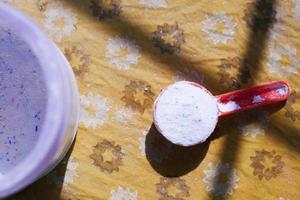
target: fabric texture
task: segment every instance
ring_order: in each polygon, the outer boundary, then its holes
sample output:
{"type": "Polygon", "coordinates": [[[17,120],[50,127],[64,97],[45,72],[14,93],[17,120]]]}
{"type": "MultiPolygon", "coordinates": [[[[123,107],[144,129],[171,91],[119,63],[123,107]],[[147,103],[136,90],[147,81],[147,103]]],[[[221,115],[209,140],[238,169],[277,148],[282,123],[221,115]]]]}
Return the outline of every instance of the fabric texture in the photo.
{"type": "Polygon", "coordinates": [[[36,199],[127,200],[146,199],[175,200],[198,199],[205,200],[230,199],[234,200],[247,199],[288,200],[300,199],[300,78],[300,0],[294,0],[141,0],[2,0],[33,18],[40,27],[45,30],[69,60],[77,79],[80,93],[81,108],[80,124],[76,140],[69,154],[52,172],[11,199],[36,199]],[[287,102],[222,118],[208,142],[187,148],[175,146],[162,137],[155,129],[152,123],[152,105],[159,92],[167,85],[180,80],[194,81],[203,84],[215,95],[241,88],[279,79],[287,81],[292,88],[292,93],[287,102]]]}

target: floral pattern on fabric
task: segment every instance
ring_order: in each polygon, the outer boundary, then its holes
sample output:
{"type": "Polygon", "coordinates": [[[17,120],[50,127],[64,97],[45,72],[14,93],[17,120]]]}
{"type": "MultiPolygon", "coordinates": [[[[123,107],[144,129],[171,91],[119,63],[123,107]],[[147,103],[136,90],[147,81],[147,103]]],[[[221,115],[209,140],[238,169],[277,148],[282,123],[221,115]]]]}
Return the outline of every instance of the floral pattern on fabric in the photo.
{"type": "Polygon", "coordinates": [[[127,70],[131,67],[130,66],[138,63],[138,60],[140,56],[139,49],[133,42],[125,38],[115,37],[116,38],[111,38],[108,40],[106,57],[109,61],[111,63],[117,66],[118,69],[123,70],[127,70]]]}
{"type": "Polygon", "coordinates": [[[86,94],[88,95],[81,95],[80,98],[80,106],[81,104],[80,113],[80,122],[81,122],[87,127],[95,128],[99,125],[103,125],[106,122],[107,118],[107,113],[110,109],[110,107],[106,98],[99,95],[93,95],[90,93],[86,94]]]}
{"type": "Polygon", "coordinates": [[[282,172],[283,168],[285,165],[284,161],[282,160],[282,156],[278,155],[275,151],[271,151],[271,152],[264,150],[260,150],[262,151],[255,151],[255,156],[251,156],[250,159],[252,161],[251,166],[253,169],[253,175],[258,177],[261,181],[264,177],[266,180],[270,180],[271,178],[275,178],[282,172]]]}
{"type": "Polygon", "coordinates": [[[77,169],[79,165],[78,161],[72,157],[70,157],[69,160],[63,160],[62,165],[65,165],[67,170],[66,170],[65,174],[60,174],[59,170],[56,170],[48,174],[47,178],[49,182],[55,184],[57,187],[63,184],[64,185],[66,186],[70,184],[75,183],[73,182],[79,178],[78,172],[77,174],[77,169]]]}
{"type": "Polygon", "coordinates": [[[140,3],[144,5],[148,8],[154,8],[152,9],[162,8],[166,8],[167,6],[168,5],[166,0],[140,0],[140,3]]]}
{"type": "MultiPolygon", "coordinates": [[[[300,0],[272,0],[188,0],[184,1],[160,0],[136,0],[132,1],[118,0],[0,0],[0,2],[19,10],[39,25],[53,40],[69,62],[76,77],[80,99],[80,112],[79,127],[75,141],[66,158],[50,173],[16,195],[11,199],[80,200],[105,199],[116,200],[156,199],[169,200],[205,200],[300,199],[299,139],[300,103],[300,59],[299,55],[300,47],[300,0]],[[276,80],[285,80],[291,87],[291,94],[287,101],[266,106],[261,110],[245,111],[229,116],[220,117],[217,127],[207,142],[190,147],[182,147],[171,143],[156,130],[153,121],[153,104],[160,91],[176,81],[192,81],[202,84],[215,96],[238,89],[249,87],[276,80]]],[[[1,134],[2,124],[0,134],[4,142],[9,142],[5,135],[1,134]]],[[[4,54],[0,51],[0,61],[3,65],[4,54]]],[[[0,107],[0,123],[3,118],[0,107]]],[[[6,98],[5,94],[0,94],[0,98],[6,98]]],[[[34,35],[29,35],[38,43],[34,35]]],[[[5,18],[2,23],[11,21],[5,18]]],[[[2,78],[0,66],[0,83],[2,78]]]]}
{"type": "Polygon", "coordinates": [[[223,13],[214,13],[214,14],[210,16],[206,16],[206,19],[202,22],[202,26],[201,30],[205,33],[209,40],[214,44],[225,44],[232,40],[233,40],[235,34],[236,24],[233,18],[223,13]]]}
{"type": "Polygon", "coordinates": [[[185,42],[185,38],[183,29],[182,29],[177,25],[179,24],[172,25],[165,23],[165,24],[157,26],[157,30],[151,34],[153,34],[153,41],[155,42],[155,46],[159,48],[160,49],[162,53],[167,53],[171,54],[178,53],[181,51],[181,47],[185,42]]]}
{"type": "Polygon", "coordinates": [[[134,114],[132,110],[128,108],[122,108],[118,109],[115,113],[114,118],[113,116],[113,121],[117,122],[118,123],[123,125],[127,125],[129,121],[133,118],[134,114]]]}
{"type": "Polygon", "coordinates": [[[299,66],[299,62],[296,48],[294,48],[286,44],[287,45],[279,46],[272,46],[269,50],[268,67],[270,72],[275,74],[279,76],[284,75],[288,77],[289,76],[298,72],[300,68],[299,66]]]}
{"type": "Polygon", "coordinates": [[[85,52],[83,48],[79,46],[71,45],[73,46],[67,47],[64,49],[64,53],[66,57],[71,64],[74,72],[77,77],[82,77],[82,78],[90,71],[89,66],[91,64],[91,60],[90,56],[86,53],[85,52]]]}
{"type": "Polygon", "coordinates": [[[183,179],[177,178],[161,178],[159,183],[156,184],[156,190],[160,197],[159,199],[162,200],[183,200],[190,196],[189,191],[190,189],[183,179]],[[171,190],[173,186],[174,187],[172,191],[176,190],[174,191],[175,194],[171,194],[171,190]]]}
{"type": "Polygon", "coordinates": [[[140,112],[140,113],[144,113],[145,109],[151,108],[154,101],[154,93],[152,92],[151,85],[143,81],[135,80],[131,80],[129,84],[124,87],[123,94],[124,94],[121,100],[126,103],[124,104],[128,107],[134,110],[136,110],[140,112]]]}
{"type": "Polygon", "coordinates": [[[39,10],[39,11],[43,12],[47,10],[49,2],[47,1],[49,0],[38,0],[36,4],[39,10]]]}
{"type": "Polygon", "coordinates": [[[139,149],[142,156],[145,156],[145,145],[147,132],[143,132],[141,137],[138,139],[139,143],[139,149]]]}
{"type": "Polygon", "coordinates": [[[250,136],[253,138],[255,138],[260,135],[265,135],[265,130],[268,126],[270,119],[269,120],[269,115],[267,112],[263,111],[253,110],[255,111],[247,111],[239,114],[237,117],[239,131],[240,131],[242,135],[247,136],[249,135],[250,136]]]}
{"type": "Polygon", "coordinates": [[[92,11],[92,14],[99,20],[104,20],[109,18],[113,18],[114,16],[118,16],[122,12],[121,1],[122,0],[92,0],[91,3],[90,7],[92,11]]]}
{"type": "Polygon", "coordinates": [[[210,162],[206,170],[204,170],[204,176],[203,181],[206,185],[206,190],[210,192],[215,196],[220,197],[225,197],[229,195],[232,195],[234,190],[238,188],[238,184],[237,184],[240,179],[237,175],[236,173],[236,169],[232,168],[230,164],[228,163],[223,164],[219,161],[215,166],[214,164],[210,162]],[[215,184],[216,178],[219,182],[215,184]]]}
{"type": "Polygon", "coordinates": [[[298,0],[293,0],[294,6],[294,8],[292,10],[297,19],[300,20],[300,1],[298,0]]]}
{"type": "Polygon", "coordinates": [[[103,141],[97,143],[93,148],[93,152],[90,156],[90,158],[94,161],[93,164],[101,169],[101,171],[106,172],[110,174],[114,171],[119,171],[119,167],[124,164],[123,163],[123,159],[125,155],[120,145],[116,144],[113,142],[107,140],[103,140],[103,141]],[[108,159],[103,155],[107,152],[111,154],[110,157],[112,157],[108,159]]]}
{"type": "Polygon", "coordinates": [[[55,38],[57,42],[61,41],[63,37],[68,36],[73,32],[76,30],[77,18],[75,14],[71,11],[69,9],[65,9],[61,3],[55,2],[53,3],[52,3],[47,6],[47,10],[44,12],[45,18],[43,23],[45,28],[49,34],[55,38]]]}
{"type": "Polygon", "coordinates": [[[117,190],[112,190],[111,193],[111,197],[110,195],[109,200],[136,200],[138,199],[138,195],[136,191],[135,192],[130,190],[129,188],[123,188],[119,186],[117,190]]]}
{"type": "Polygon", "coordinates": [[[225,89],[230,90],[240,88],[242,84],[241,80],[238,79],[239,72],[241,60],[239,57],[234,57],[232,58],[222,59],[219,68],[218,74],[220,78],[219,80],[219,84],[221,84],[225,89]]]}
{"type": "Polygon", "coordinates": [[[293,90],[290,96],[287,101],[287,103],[285,107],[285,116],[293,121],[300,121],[300,110],[295,109],[295,107],[299,101],[300,97],[300,93],[293,90]]]}

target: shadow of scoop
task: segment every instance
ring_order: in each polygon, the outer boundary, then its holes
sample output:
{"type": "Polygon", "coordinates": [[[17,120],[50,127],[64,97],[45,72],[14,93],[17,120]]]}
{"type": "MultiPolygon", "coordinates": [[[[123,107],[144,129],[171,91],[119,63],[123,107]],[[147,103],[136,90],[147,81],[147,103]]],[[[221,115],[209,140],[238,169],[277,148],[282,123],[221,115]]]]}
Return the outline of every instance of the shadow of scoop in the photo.
{"type": "Polygon", "coordinates": [[[147,159],[151,165],[157,172],[163,176],[170,177],[174,177],[181,176],[191,171],[197,167],[201,162],[204,158],[208,150],[209,142],[207,142],[189,147],[185,147],[173,144],[169,141],[163,136],[159,133],[154,124],[153,123],[146,137],[145,144],[145,151],[147,159]]]}

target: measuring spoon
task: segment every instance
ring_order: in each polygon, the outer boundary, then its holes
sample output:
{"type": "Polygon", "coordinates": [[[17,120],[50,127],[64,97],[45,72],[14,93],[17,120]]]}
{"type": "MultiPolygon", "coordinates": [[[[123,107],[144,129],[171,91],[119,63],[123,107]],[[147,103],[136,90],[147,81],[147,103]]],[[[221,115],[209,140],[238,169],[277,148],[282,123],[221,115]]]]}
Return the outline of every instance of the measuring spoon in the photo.
{"type": "Polygon", "coordinates": [[[175,144],[183,146],[191,146],[203,142],[211,135],[215,128],[218,121],[218,118],[245,110],[251,109],[265,105],[274,103],[286,100],[290,94],[291,90],[289,85],[284,81],[279,80],[267,83],[245,89],[237,90],[227,93],[215,96],[203,86],[195,82],[181,81],[175,83],[169,86],[160,93],[154,104],[154,109],[153,113],[154,117],[154,123],[157,129],[166,139],[175,144]]]}

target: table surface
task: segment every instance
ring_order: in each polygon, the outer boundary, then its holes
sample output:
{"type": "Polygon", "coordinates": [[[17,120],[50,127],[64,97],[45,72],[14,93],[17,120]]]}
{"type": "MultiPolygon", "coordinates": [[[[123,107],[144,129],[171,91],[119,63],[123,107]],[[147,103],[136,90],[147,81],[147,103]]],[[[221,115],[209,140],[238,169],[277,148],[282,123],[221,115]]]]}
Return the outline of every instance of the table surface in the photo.
{"type": "Polygon", "coordinates": [[[300,183],[300,81],[299,77],[300,67],[300,0],[277,1],[265,0],[117,0],[0,0],[19,9],[35,20],[38,25],[48,33],[68,59],[76,75],[80,92],[81,108],[80,124],[76,140],[69,154],[56,169],[11,199],[77,199],[88,200],[99,199],[121,200],[149,199],[172,200],[199,199],[203,200],[230,199],[235,200],[246,199],[291,200],[300,199],[299,187],[300,183]],[[169,84],[179,80],[188,80],[201,83],[216,95],[233,90],[279,79],[287,81],[293,90],[288,102],[223,118],[208,142],[188,148],[173,145],[157,133],[152,123],[152,105],[160,90],[169,84]]]}

